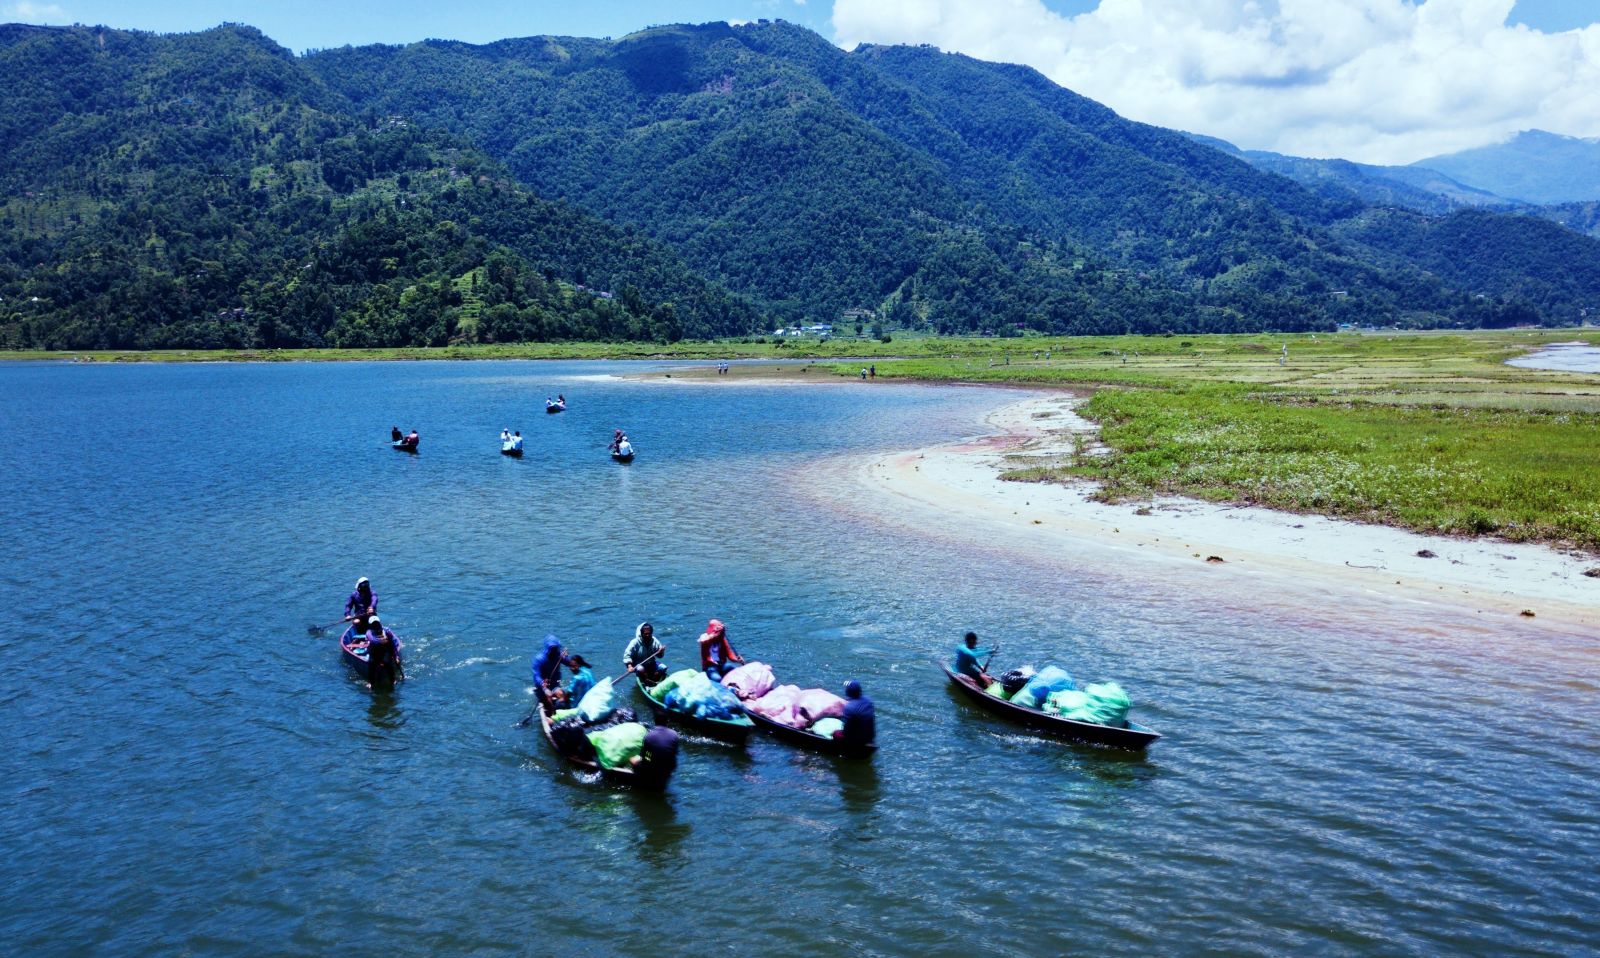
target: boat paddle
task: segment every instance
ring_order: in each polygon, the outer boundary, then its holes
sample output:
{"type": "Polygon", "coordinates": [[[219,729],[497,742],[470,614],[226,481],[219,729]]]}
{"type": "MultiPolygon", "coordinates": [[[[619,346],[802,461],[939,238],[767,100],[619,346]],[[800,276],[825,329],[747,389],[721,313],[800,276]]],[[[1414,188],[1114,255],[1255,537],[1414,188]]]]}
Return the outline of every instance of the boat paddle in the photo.
{"type": "Polygon", "coordinates": [[[336,625],[346,622],[352,621],[353,617],[347,616],[324,625],[312,625],[308,626],[308,634],[314,636],[320,636],[326,633],[326,631],[336,625]]]}
{"type": "MultiPolygon", "coordinates": [[[[521,728],[526,727],[530,724],[537,713],[539,707],[536,703],[534,710],[517,723],[516,727],[521,728]]],[[[636,669],[657,656],[664,652],[664,647],[634,665],[634,669],[636,669]]],[[[607,681],[611,681],[615,685],[615,677],[608,677],[607,681]]]]}

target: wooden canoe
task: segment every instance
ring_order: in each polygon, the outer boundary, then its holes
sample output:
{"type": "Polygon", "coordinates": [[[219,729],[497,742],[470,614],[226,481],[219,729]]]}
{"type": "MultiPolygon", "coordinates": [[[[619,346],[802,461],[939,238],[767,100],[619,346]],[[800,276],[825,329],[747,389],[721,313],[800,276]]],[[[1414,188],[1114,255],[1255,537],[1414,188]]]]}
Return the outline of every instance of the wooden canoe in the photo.
{"type": "MultiPolygon", "coordinates": [[[[341,660],[364,680],[371,682],[369,662],[365,649],[356,649],[353,644],[354,634],[354,627],[350,625],[340,637],[341,660]]],[[[397,636],[395,640],[396,647],[397,683],[403,680],[402,644],[397,636]]]]}
{"type": "Polygon", "coordinates": [[[635,457],[634,453],[623,454],[621,453],[613,452],[611,456],[613,460],[619,463],[631,463],[635,457]]]}
{"type": "Polygon", "coordinates": [[[847,744],[842,740],[820,735],[805,729],[799,729],[784,724],[753,711],[746,712],[759,729],[788,744],[820,753],[847,758],[871,759],[879,748],[875,743],[863,747],[847,744]]]}
{"type": "Polygon", "coordinates": [[[626,784],[643,789],[664,789],[666,782],[655,783],[639,777],[632,768],[609,768],[595,761],[583,759],[567,754],[560,749],[552,735],[550,718],[543,707],[537,707],[543,734],[553,750],[572,765],[589,772],[598,772],[603,780],[617,784],[626,784]]]}
{"type": "Polygon", "coordinates": [[[655,697],[640,675],[636,671],[635,675],[637,687],[647,701],[657,721],[682,732],[700,735],[730,744],[743,746],[756,726],[749,716],[736,720],[702,718],[670,708],[655,697]]]}
{"type": "Polygon", "coordinates": [[[392,443],[392,448],[398,451],[413,453],[418,452],[418,442],[407,442],[403,441],[397,441],[392,443]]]}
{"type": "Polygon", "coordinates": [[[1073,741],[1142,751],[1162,736],[1154,730],[1130,721],[1126,727],[1116,727],[1070,719],[1007,701],[988,694],[970,677],[956,673],[947,666],[942,667],[953,684],[972,701],[989,712],[1041,732],[1073,741]]]}
{"type": "Polygon", "coordinates": [[[524,453],[523,449],[512,447],[503,443],[501,451],[502,455],[518,458],[522,457],[524,453]]]}

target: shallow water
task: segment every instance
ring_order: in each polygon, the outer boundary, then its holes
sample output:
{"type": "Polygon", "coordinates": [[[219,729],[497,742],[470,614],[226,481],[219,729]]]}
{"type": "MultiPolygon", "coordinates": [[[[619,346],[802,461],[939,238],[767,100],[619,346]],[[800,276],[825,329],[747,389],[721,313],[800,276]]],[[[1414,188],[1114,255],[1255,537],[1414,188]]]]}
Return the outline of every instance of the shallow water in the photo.
{"type": "Polygon", "coordinates": [[[1508,360],[1507,365],[1527,368],[1586,373],[1600,373],[1600,347],[1575,343],[1571,344],[1559,344],[1508,360]]]}
{"type": "Polygon", "coordinates": [[[909,448],[979,431],[981,414],[1016,394],[964,388],[647,383],[605,378],[621,364],[397,364],[128,366],[0,365],[0,433],[6,444],[0,695],[9,745],[0,756],[0,939],[7,954],[836,954],[1581,954],[1599,934],[1600,643],[1595,636],[1369,599],[1249,605],[1215,599],[1177,575],[1029,558],[880,524],[835,472],[840,453],[909,448]],[[735,646],[804,685],[858,677],[878,702],[882,751],[873,765],[837,762],[756,740],[747,752],[689,741],[667,796],[636,795],[583,781],[527,729],[529,655],[554,630],[610,674],[635,623],[651,617],[680,666],[708,615],[726,619],[735,646]],[[967,627],[1003,639],[1005,664],[1060,662],[1083,681],[1115,676],[1133,692],[1137,719],[1167,734],[1145,758],[1043,741],[961,704],[932,664],[967,627]],[[357,575],[373,577],[386,621],[407,641],[409,683],[375,698],[341,668],[333,638],[308,638],[306,624],[333,619],[357,575]],[[613,425],[629,429],[641,458],[619,468],[603,452],[613,425]],[[390,424],[421,429],[420,455],[387,449],[390,424]],[[529,437],[522,462],[496,454],[502,426],[529,437]],[[545,417],[542,398],[561,390],[571,411],[545,417]]]}

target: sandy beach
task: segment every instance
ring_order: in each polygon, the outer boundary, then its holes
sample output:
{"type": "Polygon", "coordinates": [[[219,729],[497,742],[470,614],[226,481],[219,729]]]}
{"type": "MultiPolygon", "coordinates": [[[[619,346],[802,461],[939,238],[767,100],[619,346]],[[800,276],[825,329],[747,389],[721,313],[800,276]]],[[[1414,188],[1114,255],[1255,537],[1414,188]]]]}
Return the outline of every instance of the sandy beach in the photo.
{"type": "Polygon", "coordinates": [[[1096,428],[1074,411],[1083,398],[1065,393],[1033,394],[996,410],[986,420],[991,431],[962,441],[858,461],[848,472],[853,491],[876,503],[872,511],[888,522],[1027,553],[1030,557],[1071,556],[1076,563],[1097,558],[1141,574],[1203,574],[1216,589],[1236,596],[1315,593],[1320,602],[1352,596],[1444,604],[1486,617],[1600,628],[1600,579],[1584,576],[1600,559],[1561,552],[1544,545],[1419,534],[1395,528],[1259,508],[1212,504],[1178,497],[1115,505],[1094,501],[1092,485],[1002,481],[1001,473],[1027,465],[1029,459],[1054,460],[1071,454],[1075,434],[1091,442],[1096,428]]]}

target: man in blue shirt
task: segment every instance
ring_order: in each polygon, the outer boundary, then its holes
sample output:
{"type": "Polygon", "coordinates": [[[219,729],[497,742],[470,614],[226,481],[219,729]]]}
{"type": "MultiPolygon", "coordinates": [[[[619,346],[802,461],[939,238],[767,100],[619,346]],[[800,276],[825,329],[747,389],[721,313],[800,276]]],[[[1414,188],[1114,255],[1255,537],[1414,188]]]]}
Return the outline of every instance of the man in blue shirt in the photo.
{"type": "Polygon", "coordinates": [[[843,712],[843,729],[840,734],[847,745],[858,747],[866,747],[875,744],[875,708],[871,699],[864,696],[860,682],[850,679],[845,685],[846,702],[843,712]]]}
{"type": "Polygon", "coordinates": [[[992,656],[995,650],[988,648],[978,648],[978,638],[975,632],[968,631],[965,635],[963,645],[957,647],[954,668],[958,674],[967,676],[978,682],[981,688],[986,688],[995,681],[984,671],[984,665],[980,663],[980,657],[992,656]]]}

